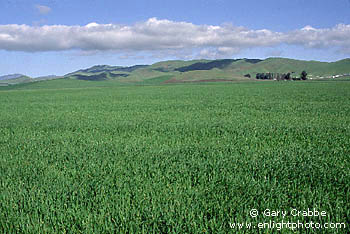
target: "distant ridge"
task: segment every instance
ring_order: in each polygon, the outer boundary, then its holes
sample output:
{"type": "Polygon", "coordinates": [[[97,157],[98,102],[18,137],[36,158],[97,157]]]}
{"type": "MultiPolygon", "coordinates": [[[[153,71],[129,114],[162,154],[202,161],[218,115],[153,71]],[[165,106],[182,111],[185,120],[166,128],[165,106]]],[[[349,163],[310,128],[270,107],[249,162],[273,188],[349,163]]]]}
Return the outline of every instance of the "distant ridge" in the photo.
{"type": "Polygon", "coordinates": [[[306,71],[309,78],[316,79],[346,77],[350,77],[350,58],[344,59],[334,62],[307,61],[285,58],[273,57],[265,59],[251,59],[247,58],[237,59],[199,60],[173,60],[157,62],[151,65],[118,66],[104,65],[96,65],[89,68],[78,70],[59,77],[55,76],[48,76],[38,77],[33,79],[21,74],[13,74],[0,77],[0,83],[5,84],[16,84],[58,79],[79,80],[83,82],[88,81],[105,81],[118,82],[128,84],[158,84],[177,83],[215,81],[241,81],[254,80],[257,74],[265,73],[281,74],[290,73],[292,78],[299,78],[302,71],[306,71]]]}
{"type": "Polygon", "coordinates": [[[131,72],[135,70],[149,66],[150,65],[136,65],[127,67],[119,66],[101,65],[95,65],[95,66],[85,69],[81,69],[77,71],[70,73],[66,74],[65,76],[73,75],[79,73],[92,73],[109,72],[118,71],[131,72]]]}
{"type": "Polygon", "coordinates": [[[10,74],[8,75],[0,76],[0,80],[7,80],[16,79],[21,77],[25,75],[19,74],[10,74]]]}

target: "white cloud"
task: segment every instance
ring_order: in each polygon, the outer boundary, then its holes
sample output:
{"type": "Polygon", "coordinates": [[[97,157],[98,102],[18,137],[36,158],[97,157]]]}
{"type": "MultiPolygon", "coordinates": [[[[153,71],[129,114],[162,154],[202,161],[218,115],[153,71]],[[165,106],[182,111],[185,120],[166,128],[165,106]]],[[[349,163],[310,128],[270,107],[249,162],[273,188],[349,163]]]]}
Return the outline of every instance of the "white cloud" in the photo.
{"type": "Polygon", "coordinates": [[[229,25],[214,26],[210,25],[197,25],[186,22],[178,22],[167,20],[159,20],[153,17],[149,20],[131,25],[105,24],[92,23],[82,26],[52,25],[48,26],[8,25],[0,25],[0,50],[36,52],[45,51],[79,50],[84,51],[110,51],[129,54],[141,52],[151,52],[152,56],[162,55],[166,53],[175,54],[179,57],[193,55],[199,51],[199,56],[216,57],[222,57],[235,54],[245,49],[260,47],[267,47],[272,48],[281,44],[296,45],[311,48],[331,48],[343,51],[350,51],[350,25],[340,24],[332,28],[318,29],[308,26],[301,29],[285,33],[272,31],[267,29],[255,30],[229,25]]]}
{"type": "Polygon", "coordinates": [[[316,31],[316,29],[309,25],[306,26],[300,30],[304,31],[316,31]]]}
{"type": "Polygon", "coordinates": [[[51,10],[51,8],[47,6],[43,5],[35,5],[35,7],[39,12],[41,14],[48,14],[51,10]]]}
{"type": "Polygon", "coordinates": [[[332,28],[318,29],[310,27],[312,26],[307,26],[302,29],[287,33],[284,41],[288,44],[297,45],[301,45],[305,47],[312,48],[338,48],[346,50],[350,49],[350,25],[339,24],[332,28]]]}

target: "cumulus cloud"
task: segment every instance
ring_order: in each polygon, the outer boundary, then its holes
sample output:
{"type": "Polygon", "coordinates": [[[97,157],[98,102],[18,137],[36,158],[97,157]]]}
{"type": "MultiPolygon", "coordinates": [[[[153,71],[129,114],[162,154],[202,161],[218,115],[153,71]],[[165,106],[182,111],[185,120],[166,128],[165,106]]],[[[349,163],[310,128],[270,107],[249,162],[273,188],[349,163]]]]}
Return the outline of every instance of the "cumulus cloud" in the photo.
{"type": "Polygon", "coordinates": [[[47,6],[43,5],[35,5],[36,10],[37,9],[40,14],[48,14],[51,10],[51,8],[47,6]]]}
{"type": "Polygon", "coordinates": [[[346,50],[350,48],[350,25],[340,24],[332,28],[321,29],[317,29],[310,27],[312,26],[307,26],[302,29],[287,33],[285,41],[288,44],[297,45],[301,45],[310,48],[330,48],[334,47],[339,48],[346,50]]]}
{"type": "Polygon", "coordinates": [[[185,56],[194,51],[199,51],[199,56],[218,57],[233,55],[245,49],[260,47],[267,47],[271,48],[282,44],[303,46],[309,48],[333,48],[349,52],[350,44],[350,25],[340,24],[332,28],[318,29],[309,26],[289,32],[276,32],[266,29],[256,30],[228,25],[217,26],[213,25],[197,25],[187,22],[178,22],[167,20],[160,20],[154,17],[148,20],[131,25],[106,24],[90,23],[84,26],[51,25],[41,26],[15,25],[0,25],[0,50],[33,52],[48,51],[78,50],[85,51],[110,51],[129,54],[141,52],[150,52],[154,55],[167,53],[180,54],[185,52],[185,56]]]}

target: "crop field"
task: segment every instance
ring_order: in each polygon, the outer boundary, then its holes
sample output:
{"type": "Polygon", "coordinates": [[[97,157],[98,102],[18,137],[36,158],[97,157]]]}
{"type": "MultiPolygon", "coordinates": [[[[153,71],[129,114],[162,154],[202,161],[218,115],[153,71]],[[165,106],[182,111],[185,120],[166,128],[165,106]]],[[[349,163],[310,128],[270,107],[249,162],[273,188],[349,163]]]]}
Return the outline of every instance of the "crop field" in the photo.
{"type": "MultiPolygon", "coordinates": [[[[346,223],[346,228],[321,230],[309,229],[309,233],[348,233],[350,222],[350,81],[221,83],[131,86],[114,84],[110,82],[56,80],[33,84],[0,88],[0,233],[245,233],[277,233],[278,229],[240,230],[232,228],[232,224],[251,222],[253,226],[261,222],[295,222],[346,223]],[[325,216],[288,215],[284,218],[262,215],[266,211],[289,211],[293,209],[303,211],[310,209],[326,212],[325,216]],[[253,218],[250,213],[255,208],[260,214],[253,218]]],[[[295,233],[305,233],[306,229],[294,229],[295,233]]],[[[282,229],[283,233],[291,233],[291,229],[282,229]]]]}

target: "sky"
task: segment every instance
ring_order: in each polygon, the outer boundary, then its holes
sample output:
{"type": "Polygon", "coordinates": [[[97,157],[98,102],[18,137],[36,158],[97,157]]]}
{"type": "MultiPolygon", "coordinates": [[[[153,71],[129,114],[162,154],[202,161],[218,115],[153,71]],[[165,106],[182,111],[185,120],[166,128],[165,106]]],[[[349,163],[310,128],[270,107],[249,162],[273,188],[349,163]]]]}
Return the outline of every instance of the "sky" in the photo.
{"type": "Polygon", "coordinates": [[[179,59],[187,60],[196,59],[253,58],[283,57],[296,59],[324,61],[332,62],[350,57],[350,0],[218,0],[104,0],[0,0],[0,75],[19,73],[34,77],[49,75],[62,75],[80,69],[100,64],[128,66],[138,64],[151,64],[159,61],[179,59]]]}

